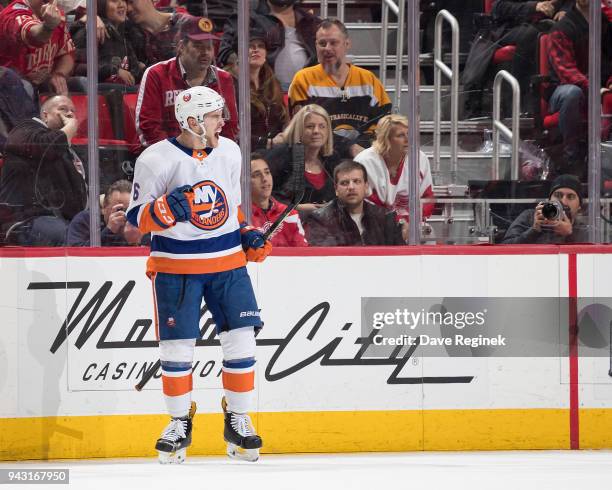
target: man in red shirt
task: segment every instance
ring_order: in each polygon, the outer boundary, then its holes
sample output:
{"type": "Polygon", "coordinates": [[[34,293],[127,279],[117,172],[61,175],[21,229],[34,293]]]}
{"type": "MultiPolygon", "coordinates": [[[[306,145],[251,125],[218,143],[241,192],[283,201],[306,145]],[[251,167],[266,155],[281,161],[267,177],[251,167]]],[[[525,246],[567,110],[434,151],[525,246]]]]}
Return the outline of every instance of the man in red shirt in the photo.
{"type": "MultiPolygon", "coordinates": [[[[251,165],[252,225],[265,232],[284,210],[287,206],[272,198],[273,178],[267,162],[261,154],[251,153],[251,165]]],[[[297,211],[293,210],[276,231],[271,240],[274,247],[283,246],[294,246],[299,247],[308,246],[303,228],[297,211]]]]}
{"type": "Polygon", "coordinates": [[[44,86],[57,94],[68,95],[67,77],[72,74],[74,63],[73,55],[75,48],[67,28],[63,12],[56,5],[57,0],[50,3],[45,0],[15,0],[0,12],[0,65],[11,68],[36,87],[44,86]]]}
{"type": "Polygon", "coordinates": [[[145,147],[169,137],[176,136],[180,130],[174,114],[174,104],[177,94],[191,87],[206,86],[218,92],[224,99],[227,110],[224,115],[226,121],[221,134],[229,139],[236,140],[238,135],[238,119],[232,75],[212,65],[214,54],[213,41],[218,40],[212,33],[212,22],[206,18],[189,16],[181,20],[176,57],[153,65],[146,70],[141,81],[136,109],[136,125],[141,147],[139,152],[145,147]]]}

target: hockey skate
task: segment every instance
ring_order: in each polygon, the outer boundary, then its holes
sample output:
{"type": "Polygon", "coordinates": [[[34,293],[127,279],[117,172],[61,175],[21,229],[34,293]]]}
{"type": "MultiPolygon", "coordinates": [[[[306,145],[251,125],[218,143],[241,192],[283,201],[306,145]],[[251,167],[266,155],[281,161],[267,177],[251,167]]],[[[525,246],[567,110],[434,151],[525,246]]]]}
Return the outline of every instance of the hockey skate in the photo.
{"type": "Polygon", "coordinates": [[[227,404],[224,396],[222,399],[222,406],[224,413],[224,439],[227,443],[227,453],[230,458],[246,461],[254,462],[258,460],[259,456],[259,450],[262,446],[262,439],[256,434],[248,414],[239,414],[227,411],[227,404]]]}
{"type": "Polygon", "coordinates": [[[186,458],[186,449],[190,446],[192,439],[192,421],[196,411],[196,403],[192,401],[188,416],[181,418],[173,418],[157,441],[155,447],[158,452],[158,459],[161,464],[180,464],[184,462],[186,458]]]}

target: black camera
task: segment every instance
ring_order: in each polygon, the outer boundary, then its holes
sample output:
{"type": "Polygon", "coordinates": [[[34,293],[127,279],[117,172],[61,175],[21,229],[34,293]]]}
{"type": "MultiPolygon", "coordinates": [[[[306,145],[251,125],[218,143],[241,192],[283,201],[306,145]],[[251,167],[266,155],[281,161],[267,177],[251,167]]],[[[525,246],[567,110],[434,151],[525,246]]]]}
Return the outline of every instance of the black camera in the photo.
{"type": "Polygon", "coordinates": [[[544,201],[542,208],[542,214],[545,219],[550,220],[559,220],[565,214],[569,220],[570,218],[570,210],[567,206],[563,206],[559,201],[544,201]]]}

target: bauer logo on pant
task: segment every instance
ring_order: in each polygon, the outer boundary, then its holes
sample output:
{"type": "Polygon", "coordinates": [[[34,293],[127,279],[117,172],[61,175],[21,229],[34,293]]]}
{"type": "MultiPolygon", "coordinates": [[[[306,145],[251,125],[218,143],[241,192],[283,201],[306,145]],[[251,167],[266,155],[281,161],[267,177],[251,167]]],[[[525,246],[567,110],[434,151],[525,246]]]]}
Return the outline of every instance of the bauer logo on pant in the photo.
{"type": "Polygon", "coordinates": [[[194,196],[192,206],[192,216],[191,223],[197,227],[204,230],[213,230],[219,228],[227,221],[229,214],[228,203],[224,191],[217,184],[209,180],[205,180],[193,186],[193,190],[194,196]]]}

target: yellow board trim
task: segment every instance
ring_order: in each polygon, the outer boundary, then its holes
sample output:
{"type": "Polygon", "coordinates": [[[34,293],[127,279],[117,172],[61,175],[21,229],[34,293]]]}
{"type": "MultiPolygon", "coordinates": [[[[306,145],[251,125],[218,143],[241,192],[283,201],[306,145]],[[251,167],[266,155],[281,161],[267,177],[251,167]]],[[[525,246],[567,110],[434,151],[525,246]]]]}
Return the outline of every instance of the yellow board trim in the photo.
{"type": "MultiPolygon", "coordinates": [[[[267,413],[253,414],[253,421],[264,440],[263,453],[389,451],[456,450],[569,449],[569,409],[501,409],[494,410],[359,411],[267,413]]],[[[70,459],[155,456],[154,443],[169,419],[166,415],[112,415],[0,419],[0,460],[47,459],[70,459]]],[[[608,448],[612,446],[612,409],[580,409],[581,448],[608,448]]],[[[221,414],[196,414],[193,443],[188,453],[194,455],[222,455],[226,450],[222,439],[223,421],[221,414]]]]}

